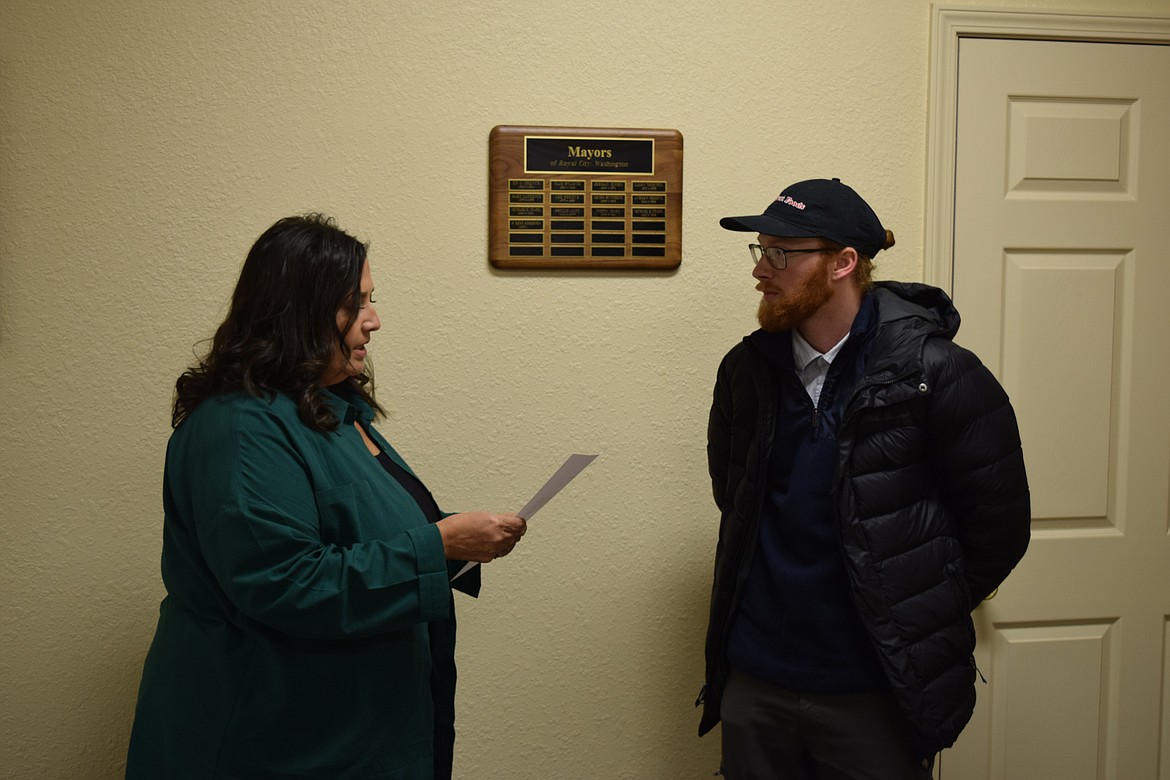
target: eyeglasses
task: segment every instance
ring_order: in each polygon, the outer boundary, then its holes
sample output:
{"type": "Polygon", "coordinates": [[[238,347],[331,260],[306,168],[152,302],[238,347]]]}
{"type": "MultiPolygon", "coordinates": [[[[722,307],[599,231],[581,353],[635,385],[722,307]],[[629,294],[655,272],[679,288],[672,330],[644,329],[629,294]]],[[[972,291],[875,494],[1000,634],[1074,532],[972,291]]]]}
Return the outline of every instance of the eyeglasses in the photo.
{"type": "Polygon", "coordinates": [[[821,247],[810,249],[785,249],[778,247],[764,247],[759,244],[748,244],[751,253],[754,265],[759,263],[762,258],[766,258],[770,266],[776,270],[784,270],[788,264],[788,255],[833,251],[831,247],[821,247]]]}

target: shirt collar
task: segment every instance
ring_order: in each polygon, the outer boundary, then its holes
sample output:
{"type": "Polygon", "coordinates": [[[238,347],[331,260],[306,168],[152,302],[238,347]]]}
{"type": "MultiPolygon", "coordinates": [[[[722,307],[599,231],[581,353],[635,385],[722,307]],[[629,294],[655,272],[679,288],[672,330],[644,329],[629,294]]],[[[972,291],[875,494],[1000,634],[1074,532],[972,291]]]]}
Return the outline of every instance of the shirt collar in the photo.
{"type": "Polygon", "coordinates": [[[801,371],[806,370],[815,359],[822,356],[827,364],[831,364],[838,355],[850,337],[856,334],[863,345],[866,341],[877,320],[877,312],[874,296],[866,293],[862,298],[860,307],[849,332],[835,345],[825,353],[820,353],[803,338],[796,329],[792,329],[792,352],[795,364],[801,371]]]}
{"type": "Polygon", "coordinates": [[[373,410],[361,397],[345,384],[344,383],[331,387],[323,388],[325,400],[330,409],[344,425],[350,425],[356,421],[368,424],[373,418],[373,410]]]}
{"type": "Polygon", "coordinates": [[[827,364],[831,364],[838,355],[851,334],[847,334],[829,350],[824,353],[818,351],[804,339],[797,329],[791,330],[792,338],[792,346],[794,361],[799,369],[804,370],[818,358],[823,358],[827,364]]]}

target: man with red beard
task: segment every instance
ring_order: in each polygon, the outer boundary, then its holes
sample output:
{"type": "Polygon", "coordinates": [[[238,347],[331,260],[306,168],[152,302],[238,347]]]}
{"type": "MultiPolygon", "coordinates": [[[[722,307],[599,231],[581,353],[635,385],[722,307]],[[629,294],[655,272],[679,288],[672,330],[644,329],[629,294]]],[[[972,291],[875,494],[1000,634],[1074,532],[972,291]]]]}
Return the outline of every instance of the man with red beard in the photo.
{"type": "Polygon", "coordinates": [[[722,514],[706,647],[707,667],[700,736],[722,721],[723,772],[729,780],[792,778],[929,778],[935,754],[952,743],[970,718],[975,701],[974,630],[970,611],[993,592],[1025,553],[1029,538],[1029,493],[1016,419],[1004,390],[975,355],[952,342],[960,318],[944,291],[921,284],[871,281],[873,257],[894,241],[864,199],[838,179],[793,183],[761,215],[723,218],[723,228],[759,234],[749,246],[760,300],[759,329],[733,348],[720,364],[708,428],[708,457],[715,501],[722,514]]]}

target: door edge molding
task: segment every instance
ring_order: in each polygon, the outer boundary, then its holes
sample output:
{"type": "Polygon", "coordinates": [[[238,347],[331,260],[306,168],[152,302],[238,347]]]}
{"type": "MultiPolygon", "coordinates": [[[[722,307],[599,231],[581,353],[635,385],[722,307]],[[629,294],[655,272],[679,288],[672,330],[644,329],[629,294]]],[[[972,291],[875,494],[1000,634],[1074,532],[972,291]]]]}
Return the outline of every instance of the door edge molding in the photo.
{"type": "Polygon", "coordinates": [[[1170,44],[1170,16],[1051,13],[933,4],[929,74],[924,248],[927,254],[924,264],[925,281],[953,293],[955,175],[959,44],[962,38],[984,38],[1162,44],[1170,44]]]}

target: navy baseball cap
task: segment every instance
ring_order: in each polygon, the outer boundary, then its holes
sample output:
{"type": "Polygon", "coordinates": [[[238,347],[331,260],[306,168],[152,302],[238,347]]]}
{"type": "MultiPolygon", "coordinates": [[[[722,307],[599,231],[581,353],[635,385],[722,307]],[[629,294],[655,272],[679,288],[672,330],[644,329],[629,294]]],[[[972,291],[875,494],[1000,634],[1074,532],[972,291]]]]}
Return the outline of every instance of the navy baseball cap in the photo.
{"type": "Polygon", "coordinates": [[[843,245],[853,247],[861,254],[872,258],[882,249],[893,245],[893,237],[882,225],[873,210],[854,190],[836,178],[807,180],[790,185],[758,216],[725,217],[720,220],[720,225],[727,230],[752,232],[781,237],[821,237],[843,245]]]}

